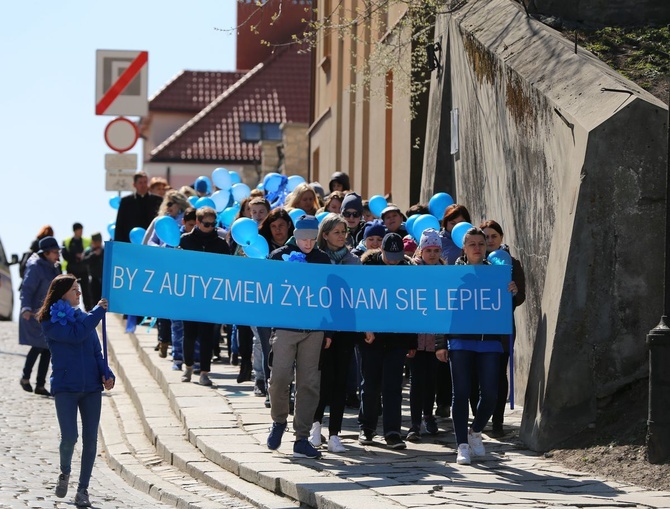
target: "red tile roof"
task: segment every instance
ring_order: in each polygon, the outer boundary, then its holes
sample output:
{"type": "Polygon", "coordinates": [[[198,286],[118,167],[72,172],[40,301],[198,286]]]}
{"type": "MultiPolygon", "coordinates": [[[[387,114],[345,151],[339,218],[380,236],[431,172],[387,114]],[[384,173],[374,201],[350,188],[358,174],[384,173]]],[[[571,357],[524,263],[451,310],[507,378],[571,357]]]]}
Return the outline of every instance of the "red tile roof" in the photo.
{"type": "Polygon", "coordinates": [[[251,163],[260,161],[260,151],[258,143],[240,142],[240,122],[282,123],[287,122],[309,123],[310,77],[310,54],[294,46],[288,46],[278,50],[266,61],[258,65],[220,95],[192,119],[151,152],[151,161],[162,162],[230,162],[251,163]]]}
{"type": "Polygon", "coordinates": [[[184,70],[179,73],[150,99],[149,107],[150,111],[175,111],[196,113],[200,111],[245,75],[247,71],[227,72],[205,71],[192,71],[184,70]]]}

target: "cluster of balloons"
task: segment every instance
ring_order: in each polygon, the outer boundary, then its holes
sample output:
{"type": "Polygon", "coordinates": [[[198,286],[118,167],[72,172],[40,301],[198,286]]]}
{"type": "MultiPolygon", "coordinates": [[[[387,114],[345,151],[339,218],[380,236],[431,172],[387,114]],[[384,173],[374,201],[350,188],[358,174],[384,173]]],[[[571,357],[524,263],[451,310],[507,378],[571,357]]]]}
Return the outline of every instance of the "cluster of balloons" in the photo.
{"type": "Polygon", "coordinates": [[[258,233],[258,226],[256,222],[249,218],[239,218],[233,222],[231,229],[231,235],[234,241],[243,248],[244,252],[248,257],[261,259],[266,258],[269,253],[269,247],[265,238],[258,233]]]}

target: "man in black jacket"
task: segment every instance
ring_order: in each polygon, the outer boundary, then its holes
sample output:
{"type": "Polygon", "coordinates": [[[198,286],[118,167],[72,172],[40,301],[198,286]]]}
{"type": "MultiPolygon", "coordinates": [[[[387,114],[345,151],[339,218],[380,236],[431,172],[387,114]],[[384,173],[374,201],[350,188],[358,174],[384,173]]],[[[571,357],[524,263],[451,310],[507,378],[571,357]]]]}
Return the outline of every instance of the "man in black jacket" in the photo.
{"type": "MultiPolygon", "coordinates": [[[[210,370],[214,338],[220,325],[206,322],[188,321],[184,320],[184,374],[181,378],[182,382],[190,382],[193,371],[195,342],[200,341],[200,375],[199,384],[205,386],[211,386],[212,383],[208,375],[210,370]]],[[[202,207],[196,211],[196,225],[192,231],[181,236],[179,247],[183,249],[204,252],[222,254],[230,254],[227,242],[219,236],[216,228],[217,218],[216,211],[210,207],[202,207]]]]}
{"type": "Polygon", "coordinates": [[[148,192],[148,177],[145,172],[139,171],[134,174],[133,185],[135,192],[122,198],[117,213],[114,235],[114,241],[130,242],[130,232],[134,227],[148,228],[152,220],[156,217],[162,198],[148,192]]]}

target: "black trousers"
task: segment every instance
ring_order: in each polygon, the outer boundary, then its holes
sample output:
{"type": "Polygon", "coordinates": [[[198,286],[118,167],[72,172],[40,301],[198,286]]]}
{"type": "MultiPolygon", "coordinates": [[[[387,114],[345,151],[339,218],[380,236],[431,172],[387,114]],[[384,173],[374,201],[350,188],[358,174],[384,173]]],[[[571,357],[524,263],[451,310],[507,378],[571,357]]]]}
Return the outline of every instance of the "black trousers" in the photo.
{"type": "Polygon", "coordinates": [[[211,368],[212,351],[214,338],[215,328],[220,325],[204,322],[184,321],[184,365],[192,367],[194,363],[194,353],[196,340],[200,341],[200,367],[201,371],[209,372],[211,368]]]}
{"type": "Polygon", "coordinates": [[[51,357],[50,349],[44,348],[31,347],[30,351],[28,352],[23,370],[23,378],[29,380],[35,363],[38,357],[41,356],[38,366],[36,382],[37,387],[44,387],[46,382],[46,377],[48,370],[51,357]]]}
{"type": "Polygon", "coordinates": [[[321,374],[320,397],[313,421],[322,422],[326,406],[330,406],[329,427],[329,435],[337,435],[341,431],[347,395],[347,382],[350,363],[353,355],[355,343],[350,333],[337,332],[334,336],[330,348],[321,351],[321,374]]]}

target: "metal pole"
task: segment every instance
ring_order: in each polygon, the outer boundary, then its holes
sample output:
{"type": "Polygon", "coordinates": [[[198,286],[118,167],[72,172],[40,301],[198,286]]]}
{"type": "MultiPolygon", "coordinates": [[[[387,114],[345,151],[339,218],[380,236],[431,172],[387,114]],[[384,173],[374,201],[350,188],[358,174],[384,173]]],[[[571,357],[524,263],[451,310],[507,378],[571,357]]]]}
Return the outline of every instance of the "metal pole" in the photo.
{"type": "Polygon", "coordinates": [[[649,350],[649,390],[648,413],[647,446],[647,457],[649,462],[655,464],[662,463],[670,459],[670,368],[670,329],[667,324],[668,308],[670,304],[670,161],[670,78],[668,84],[668,113],[667,126],[668,158],[666,163],[666,211],[665,240],[666,244],[664,260],[664,290],[663,313],[659,324],[647,334],[647,343],[649,350]]]}

